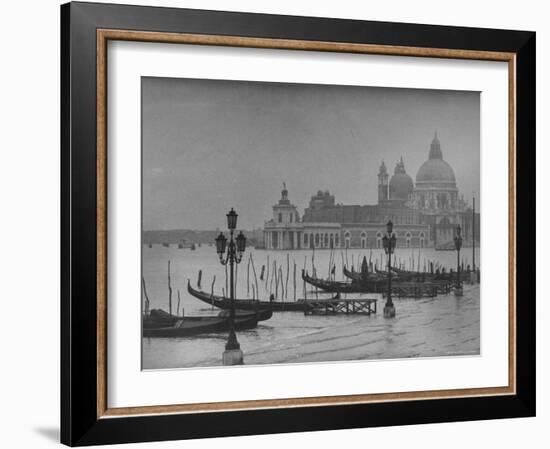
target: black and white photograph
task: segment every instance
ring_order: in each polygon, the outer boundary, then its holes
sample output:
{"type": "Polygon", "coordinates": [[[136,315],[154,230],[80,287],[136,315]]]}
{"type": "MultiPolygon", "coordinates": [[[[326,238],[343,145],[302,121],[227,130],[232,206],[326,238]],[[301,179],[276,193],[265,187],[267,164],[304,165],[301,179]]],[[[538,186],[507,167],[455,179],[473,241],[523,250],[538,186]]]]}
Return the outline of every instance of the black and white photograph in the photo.
{"type": "Polygon", "coordinates": [[[156,369],[437,357],[474,356],[480,355],[480,97],[479,92],[334,85],[297,84],[223,80],[142,77],[142,369],[156,369]]]}

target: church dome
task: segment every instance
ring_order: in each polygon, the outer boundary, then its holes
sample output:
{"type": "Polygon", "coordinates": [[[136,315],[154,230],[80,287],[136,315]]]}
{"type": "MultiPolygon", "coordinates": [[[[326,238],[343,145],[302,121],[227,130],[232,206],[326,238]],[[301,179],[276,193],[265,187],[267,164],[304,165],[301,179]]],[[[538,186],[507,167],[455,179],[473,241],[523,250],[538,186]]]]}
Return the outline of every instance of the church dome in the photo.
{"type": "Polygon", "coordinates": [[[416,178],[417,188],[419,185],[427,185],[431,184],[438,185],[445,185],[455,187],[456,185],[456,180],[454,172],[452,168],[443,158],[439,140],[436,133],[430,147],[429,159],[423,163],[417,173],[416,178]]]}
{"type": "Polygon", "coordinates": [[[407,200],[409,196],[413,191],[414,187],[412,178],[406,173],[403,161],[402,157],[395,167],[394,174],[391,178],[389,184],[389,199],[407,200]]]}
{"type": "Polygon", "coordinates": [[[442,182],[455,184],[456,182],[454,171],[448,163],[441,159],[430,159],[422,164],[418,172],[416,178],[417,183],[421,182],[425,183],[430,182],[436,182],[440,183],[442,182]]]}

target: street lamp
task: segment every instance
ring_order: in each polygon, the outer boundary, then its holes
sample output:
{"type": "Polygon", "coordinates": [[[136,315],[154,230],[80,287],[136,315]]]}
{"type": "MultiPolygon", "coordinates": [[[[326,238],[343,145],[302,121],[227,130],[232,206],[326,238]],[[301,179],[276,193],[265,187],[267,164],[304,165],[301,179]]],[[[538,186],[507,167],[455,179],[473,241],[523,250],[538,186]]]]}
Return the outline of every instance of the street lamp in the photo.
{"type": "Polygon", "coordinates": [[[462,244],[461,228],[459,224],[456,229],[456,234],[454,238],[454,242],[457,253],[457,277],[455,291],[455,296],[463,296],[463,289],[461,284],[460,273],[460,252],[462,244]]]}
{"type": "Polygon", "coordinates": [[[234,265],[241,262],[246,246],[246,238],[241,231],[235,239],[233,238],[236,227],[238,214],[232,208],[227,215],[227,223],[230,234],[229,242],[222,232],[215,240],[217,253],[221,264],[225,266],[229,263],[230,269],[230,328],[228,338],[223,355],[223,365],[238,365],[243,364],[243,354],[237,339],[235,332],[235,309],[234,302],[235,298],[234,285],[234,265]]]}
{"type": "Polygon", "coordinates": [[[386,225],[387,231],[386,235],[382,238],[383,243],[383,247],[385,252],[388,257],[387,267],[388,269],[388,286],[387,299],[386,303],[384,307],[384,318],[391,318],[395,317],[395,309],[394,305],[392,301],[391,292],[391,280],[392,276],[391,269],[391,257],[394,252],[396,244],[396,238],[393,232],[393,224],[390,220],[386,225]]]}

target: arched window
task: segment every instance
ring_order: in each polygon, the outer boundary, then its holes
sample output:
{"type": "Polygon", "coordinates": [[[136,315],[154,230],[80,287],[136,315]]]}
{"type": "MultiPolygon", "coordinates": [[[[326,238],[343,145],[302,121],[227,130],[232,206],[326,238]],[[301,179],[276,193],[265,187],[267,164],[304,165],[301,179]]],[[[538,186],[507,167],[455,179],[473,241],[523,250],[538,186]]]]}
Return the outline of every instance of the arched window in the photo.
{"type": "Polygon", "coordinates": [[[406,234],[406,247],[409,248],[410,248],[411,244],[411,234],[412,233],[408,232],[406,234]]]}
{"type": "Polygon", "coordinates": [[[382,234],[379,230],[376,235],[377,239],[377,248],[381,248],[382,246],[382,234]]]}
{"type": "Polygon", "coordinates": [[[325,233],[324,238],[324,246],[325,248],[329,246],[329,240],[328,233],[325,233]]]}
{"type": "Polygon", "coordinates": [[[278,213],[278,222],[281,223],[282,221],[282,213],[278,213]]]}
{"type": "Polygon", "coordinates": [[[367,239],[367,235],[365,231],[364,231],[362,232],[361,233],[361,248],[366,248],[367,244],[366,246],[367,239]]]}
{"type": "Polygon", "coordinates": [[[335,234],[335,247],[339,247],[339,234],[337,234],[339,233],[335,234]]]}
{"type": "Polygon", "coordinates": [[[305,233],[303,235],[303,244],[304,248],[307,248],[309,244],[308,235],[309,234],[305,233]]]}
{"type": "Polygon", "coordinates": [[[350,248],[350,244],[351,236],[349,232],[350,231],[346,231],[344,235],[345,243],[345,248],[350,248]]]}
{"type": "Polygon", "coordinates": [[[291,224],[293,221],[293,216],[292,212],[289,216],[290,222],[291,224]]]}
{"type": "Polygon", "coordinates": [[[318,247],[319,245],[319,235],[317,232],[315,235],[315,247],[318,247]]]}
{"type": "Polygon", "coordinates": [[[423,248],[424,248],[425,244],[425,236],[424,232],[421,232],[419,236],[420,238],[420,247],[423,248]]]}
{"type": "Polygon", "coordinates": [[[330,233],[329,238],[329,246],[331,249],[334,248],[334,234],[332,233],[330,233]]]}

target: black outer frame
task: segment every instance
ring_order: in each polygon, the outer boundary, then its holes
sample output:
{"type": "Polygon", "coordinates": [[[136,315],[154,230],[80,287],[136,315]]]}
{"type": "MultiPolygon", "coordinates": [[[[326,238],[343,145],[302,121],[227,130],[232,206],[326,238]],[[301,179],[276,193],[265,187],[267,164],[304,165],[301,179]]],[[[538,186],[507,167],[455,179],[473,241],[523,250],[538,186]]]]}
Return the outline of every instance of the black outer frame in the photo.
{"type": "Polygon", "coordinates": [[[532,243],[535,233],[535,32],[302,17],[89,3],[78,3],[61,5],[61,442],[71,446],[337,429],[535,416],[535,247],[532,243]],[[425,400],[296,408],[105,418],[97,419],[96,244],[96,184],[96,32],[98,28],[224,35],[454,49],[479,50],[516,53],[516,175],[517,179],[516,236],[531,235],[530,245],[516,237],[517,276],[516,281],[517,395],[425,400]]]}

